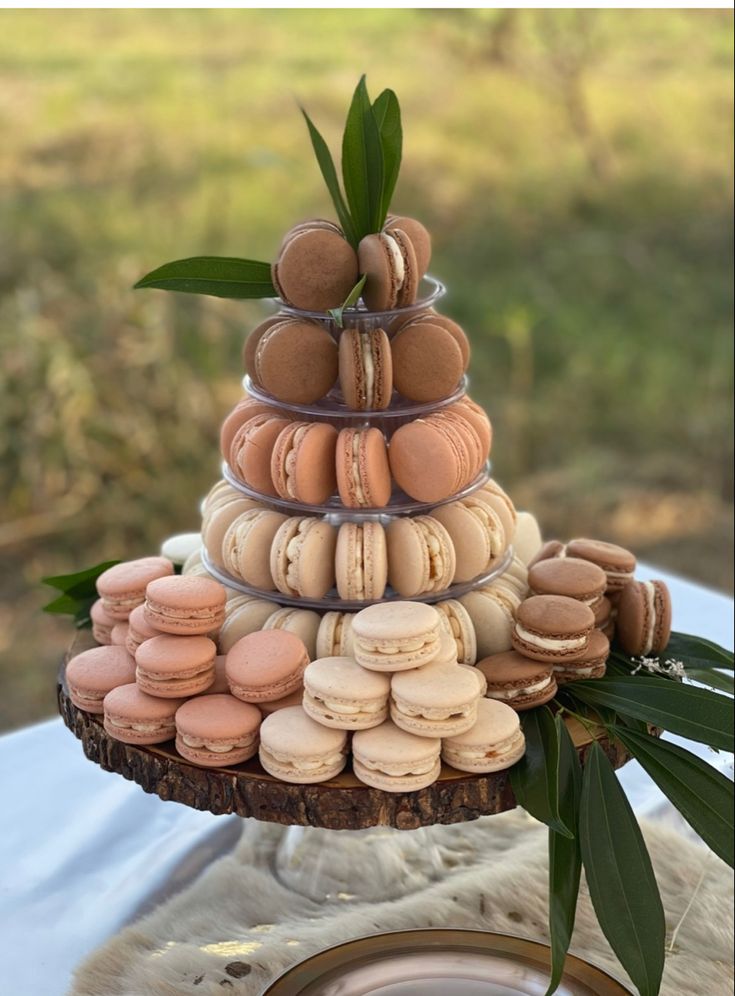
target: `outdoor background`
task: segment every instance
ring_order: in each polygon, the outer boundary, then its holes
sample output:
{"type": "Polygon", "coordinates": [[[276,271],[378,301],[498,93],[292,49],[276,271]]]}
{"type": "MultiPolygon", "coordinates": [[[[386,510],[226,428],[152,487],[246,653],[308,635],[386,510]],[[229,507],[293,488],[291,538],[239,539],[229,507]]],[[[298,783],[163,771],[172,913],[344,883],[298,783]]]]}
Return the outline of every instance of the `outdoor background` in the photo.
{"type": "Polygon", "coordinates": [[[535,509],[548,536],[594,535],[628,544],[643,558],[722,589],[732,585],[732,13],[706,11],[68,11],[0,11],[0,550],[2,687],[0,729],[52,714],[57,661],[72,634],[70,622],[40,614],[42,576],[156,551],[167,534],[198,528],[198,501],[218,475],[217,433],[220,420],[240,395],[242,338],[262,313],[261,306],[130,289],[139,275],[169,259],[206,253],[271,259],[282,233],[296,220],[332,213],[296,102],[303,101],[335,150],[349,98],[363,69],[373,94],[390,85],[400,96],[404,120],[404,166],[393,205],[424,220],[435,236],[432,270],[450,286],[445,310],[463,323],[473,340],[472,394],[488,408],[495,426],[494,470],[521,507],[535,509]]]}

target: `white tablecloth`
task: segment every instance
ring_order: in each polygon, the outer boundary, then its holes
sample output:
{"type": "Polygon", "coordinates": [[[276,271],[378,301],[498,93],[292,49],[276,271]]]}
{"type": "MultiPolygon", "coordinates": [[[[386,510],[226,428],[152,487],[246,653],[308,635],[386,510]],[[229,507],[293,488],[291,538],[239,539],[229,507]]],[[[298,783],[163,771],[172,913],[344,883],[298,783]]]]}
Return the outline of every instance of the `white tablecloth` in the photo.
{"type": "MultiPolygon", "coordinates": [[[[144,794],[137,786],[86,761],[79,742],[55,719],[0,738],[0,768],[2,772],[4,809],[0,817],[0,991],[17,996],[61,996],[68,987],[71,971],[82,957],[129,922],[193,879],[201,868],[228,849],[239,834],[239,817],[216,817],[144,794]]],[[[733,602],[727,597],[659,571],[641,567],[639,577],[664,577],[672,591],[675,629],[704,636],[732,648],[733,602]]],[[[635,763],[628,764],[619,776],[637,813],[688,829],[680,817],[635,763]]],[[[723,770],[731,768],[731,756],[717,755],[703,747],[696,750],[723,770]]]]}

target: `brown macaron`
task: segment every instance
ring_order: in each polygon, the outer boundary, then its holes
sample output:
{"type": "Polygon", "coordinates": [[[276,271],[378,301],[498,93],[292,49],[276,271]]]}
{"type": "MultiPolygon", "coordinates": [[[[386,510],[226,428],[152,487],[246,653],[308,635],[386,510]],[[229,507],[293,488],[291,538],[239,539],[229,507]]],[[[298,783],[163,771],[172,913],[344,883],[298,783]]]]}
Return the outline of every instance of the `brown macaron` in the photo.
{"type": "Polygon", "coordinates": [[[358,266],[357,255],[337,226],[330,222],[316,220],[296,225],[284,238],[278,256],[271,269],[273,283],[281,299],[294,307],[313,312],[323,312],[341,306],[358,280],[358,266]]]}
{"type": "Polygon", "coordinates": [[[322,422],[293,422],[281,431],[274,445],[271,456],[271,477],[276,491],[281,498],[310,505],[322,505],[336,490],[335,452],[337,440],[337,431],[332,425],[322,422]]]}
{"type": "Polygon", "coordinates": [[[672,622],[672,610],[670,594],[666,584],[659,580],[630,582],[623,588],[618,605],[616,627],[618,639],[624,651],[632,656],[657,656],[665,650],[670,638],[672,622]]]}
{"type": "Polygon", "coordinates": [[[410,305],[415,301],[420,279],[415,251],[408,235],[401,229],[393,228],[387,231],[364,236],[358,247],[359,271],[366,279],[362,294],[364,303],[370,311],[385,311],[410,305]]]}
{"type": "Polygon", "coordinates": [[[540,549],[528,563],[528,569],[540,562],[557,558],[564,558],[566,554],[566,544],[556,539],[552,539],[544,542],[540,549]]]}
{"type": "Polygon", "coordinates": [[[594,615],[591,609],[583,603],[565,596],[549,595],[527,597],[518,607],[512,634],[512,646],[522,655],[531,659],[555,664],[560,662],[585,660],[594,623],[594,615]]]}
{"type": "Polygon", "coordinates": [[[554,675],[553,665],[545,662],[533,661],[512,650],[487,657],[477,663],[477,667],[485,676],[487,683],[486,697],[502,701],[518,711],[523,711],[543,704],[551,700],[557,692],[557,685],[554,675]]]}
{"type": "Polygon", "coordinates": [[[450,396],[457,388],[464,371],[464,358],[457,342],[452,334],[433,320],[433,316],[425,316],[408,323],[394,337],[391,344],[393,359],[393,379],[396,390],[404,397],[413,401],[425,403],[439,401],[450,396]]]}
{"type": "Polygon", "coordinates": [[[401,489],[416,501],[431,503],[440,502],[458,493],[473,477],[474,463],[466,443],[455,424],[434,415],[414,420],[399,427],[392,436],[389,449],[389,460],[393,477],[401,489]]]}
{"type": "Polygon", "coordinates": [[[610,650],[610,645],[607,636],[599,629],[594,629],[590,635],[588,648],[584,657],[578,661],[565,660],[555,661],[553,667],[556,680],[559,685],[575,681],[594,679],[603,677],[606,671],[606,666],[610,650]]]}
{"type": "Polygon", "coordinates": [[[630,551],[618,545],[598,540],[580,538],[569,541],[566,545],[566,556],[587,560],[601,567],[607,575],[607,592],[620,592],[629,581],[633,580],[636,564],[636,558],[630,551]]]}
{"type": "Polygon", "coordinates": [[[618,609],[614,610],[611,600],[605,595],[594,609],[595,621],[595,628],[600,629],[611,642],[615,634],[615,617],[618,609]]]}
{"type": "Polygon", "coordinates": [[[323,325],[313,321],[287,319],[269,327],[260,338],[255,351],[254,364],[257,381],[261,387],[276,399],[291,404],[311,404],[326,396],[336,382],[338,371],[338,349],[335,341],[323,325]]]}
{"type": "Polygon", "coordinates": [[[411,242],[415,254],[419,279],[425,275],[430,264],[432,251],[432,246],[430,233],[424,225],[416,219],[405,216],[388,214],[384,229],[398,229],[404,232],[411,242]]]}
{"type": "Polygon", "coordinates": [[[528,582],[531,595],[563,595],[579,600],[594,610],[604,596],[607,585],[607,578],[603,569],[588,561],[570,557],[566,558],[543,560],[531,567],[528,573],[528,582]]]}
{"type": "Polygon", "coordinates": [[[244,370],[255,384],[259,385],[255,359],[259,342],[263,335],[272,327],[290,318],[287,313],[280,312],[267,318],[253,329],[246,338],[243,348],[242,357],[244,370]]]}
{"type": "Polygon", "coordinates": [[[465,395],[458,401],[447,407],[445,411],[461,416],[471,425],[480,439],[483,455],[483,464],[489,457],[492,446],[492,426],[488,416],[481,406],[465,395]]]}
{"type": "Polygon", "coordinates": [[[381,508],[386,506],[390,500],[392,489],[392,481],[385,438],[381,430],[374,426],[369,428],[343,428],[338,435],[336,449],[336,470],[337,486],[342,503],[349,508],[381,508]]]}
{"type": "Polygon", "coordinates": [[[386,409],[390,403],[393,390],[393,366],[391,348],[387,335],[383,329],[365,330],[353,328],[342,331],[339,342],[339,382],[346,405],[351,409],[361,411],[386,409]]]}

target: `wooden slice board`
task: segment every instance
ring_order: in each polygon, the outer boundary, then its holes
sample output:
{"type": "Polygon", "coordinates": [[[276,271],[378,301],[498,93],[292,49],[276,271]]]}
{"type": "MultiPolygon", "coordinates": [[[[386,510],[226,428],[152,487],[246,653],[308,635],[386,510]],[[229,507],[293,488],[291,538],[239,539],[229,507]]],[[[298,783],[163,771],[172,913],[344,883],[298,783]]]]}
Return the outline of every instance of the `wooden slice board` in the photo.
{"type": "MultiPolygon", "coordinates": [[[[85,756],[105,769],[136,782],[145,791],[216,815],[233,813],[272,823],[334,829],[365,829],[379,825],[408,830],[430,825],[463,822],[513,809],[517,804],[512,791],[508,770],[486,775],[471,775],[443,765],[439,779],[427,789],[408,793],[388,793],[362,784],[348,768],[331,781],[313,785],[295,785],[280,781],[266,773],[256,758],[230,768],[204,769],[186,762],[175,750],[173,742],[152,746],[131,746],[109,737],[102,724],[102,717],[83,712],[71,702],[65,678],[66,660],[94,644],[89,633],[78,635],[60,667],[57,686],[59,710],[66,725],[82,743],[85,756]]],[[[574,719],[566,721],[581,758],[596,738],[615,768],[620,767],[631,758],[619,745],[610,742],[601,728],[595,739],[574,719]]]]}

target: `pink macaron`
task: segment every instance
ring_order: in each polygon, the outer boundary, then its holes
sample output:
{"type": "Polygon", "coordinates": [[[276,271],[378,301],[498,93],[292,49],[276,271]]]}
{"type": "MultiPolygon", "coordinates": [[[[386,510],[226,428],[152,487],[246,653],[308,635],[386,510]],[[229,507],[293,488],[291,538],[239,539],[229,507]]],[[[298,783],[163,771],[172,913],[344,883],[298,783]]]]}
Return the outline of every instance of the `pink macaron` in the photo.
{"type": "Polygon", "coordinates": [[[116,621],[127,621],[130,611],[145,600],[146,587],[153,580],[173,575],[174,571],[173,565],[168,559],[158,556],[151,556],[121,563],[107,569],[97,578],[96,587],[106,612],[116,621]]]}
{"type": "Polygon", "coordinates": [[[261,721],[261,714],[257,707],[243,702],[228,694],[205,695],[184,703],[176,712],[176,750],[186,759],[195,764],[207,767],[223,767],[240,763],[255,755],[258,749],[258,732],[261,721]]]}
{"type": "Polygon", "coordinates": [[[125,646],[129,653],[134,657],[139,646],[147,640],[159,635],[159,631],[152,626],[147,620],[145,614],[145,605],[141,604],[134,609],[131,613],[128,622],[128,628],[125,642],[125,646]]]}
{"type": "Polygon", "coordinates": [[[107,611],[104,606],[102,599],[98,598],[92,605],[90,611],[90,615],[92,626],[92,633],[95,640],[98,644],[107,645],[111,644],[112,629],[115,624],[115,620],[107,611]]]}
{"type": "Polygon", "coordinates": [[[305,645],[297,636],[285,630],[276,629],[254,632],[237,641],[227,654],[226,663],[226,673],[232,694],[246,702],[274,701],[280,699],[299,688],[303,682],[303,675],[309,659],[305,645]]]}
{"type": "Polygon", "coordinates": [[[223,585],[213,579],[192,575],[158,578],[147,586],[145,600],[145,618],[151,626],[164,633],[184,635],[201,635],[213,632],[220,627],[224,619],[226,599],[226,590],[223,585]]]}
{"type": "Polygon", "coordinates": [[[174,738],[176,730],[175,723],[175,715],[178,708],[184,703],[184,699],[173,699],[151,696],[142,691],[135,682],[116,687],[106,695],[103,702],[104,710],[104,727],[107,733],[116,740],[133,745],[148,745],[166,742],[174,738]]]}
{"type": "Polygon", "coordinates": [[[141,690],[151,695],[169,698],[181,698],[195,695],[207,690],[214,683],[215,673],[214,661],[216,653],[216,643],[204,636],[185,637],[166,634],[157,636],[142,643],[136,653],[136,681],[141,690]]]}
{"type": "Polygon", "coordinates": [[[120,685],[127,684],[135,680],[135,661],[123,647],[105,645],[86,650],[72,658],[68,663],[66,669],[66,678],[72,703],[83,711],[98,714],[103,714],[103,701],[106,694],[120,685]]]}

